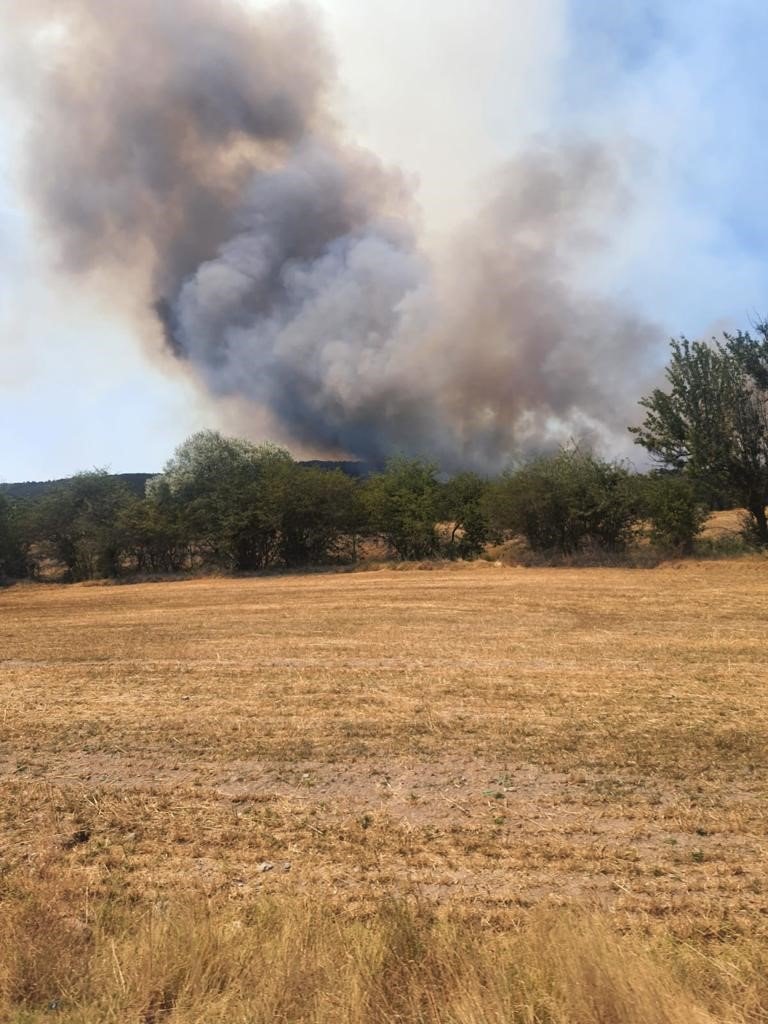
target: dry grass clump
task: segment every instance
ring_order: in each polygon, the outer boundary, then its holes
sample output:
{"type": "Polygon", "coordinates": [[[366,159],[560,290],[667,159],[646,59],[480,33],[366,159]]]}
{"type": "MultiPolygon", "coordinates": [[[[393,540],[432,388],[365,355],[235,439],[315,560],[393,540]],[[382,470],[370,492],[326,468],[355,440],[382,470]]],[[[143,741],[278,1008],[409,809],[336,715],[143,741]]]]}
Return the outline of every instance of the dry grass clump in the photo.
{"type": "Polygon", "coordinates": [[[91,902],[70,876],[44,872],[3,886],[4,915],[0,920],[0,1016],[11,1024],[34,1024],[52,1019],[73,1024],[119,1022],[183,1024],[305,1022],[316,1024],[650,1024],[743,1024],[768,1017],[767,957],[759,944],[747,942],[714,948],[705,956],[691,948],[622,934],[602,915],[535,913],[515,929],[490,929],[420,905],[386,901],[356,918],[335,904],[306,898],[258,899],[236,906],[224,901],[192,900],[175,904],[132,905],[119,900],[91,902]]]}
{"type": "Polygon", "coordinates": [[[707,519],[702,532],[703,538],[712,538],[735,537],[740,536],[744,528],[746,511],[742,509],[732,509],[712,513],[707,519]]]}

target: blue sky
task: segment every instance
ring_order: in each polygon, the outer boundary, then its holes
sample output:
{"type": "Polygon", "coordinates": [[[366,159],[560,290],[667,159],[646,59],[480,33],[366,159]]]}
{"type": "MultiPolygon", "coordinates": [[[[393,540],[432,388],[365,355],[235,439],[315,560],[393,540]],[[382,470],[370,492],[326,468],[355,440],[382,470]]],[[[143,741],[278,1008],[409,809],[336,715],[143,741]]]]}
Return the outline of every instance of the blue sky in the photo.
{"type": "Polygon", "coordinates": [[[768,310],[768,195],[763,184],[768,178],[768,104],[768,67],[763,59],[768,36],[768,7],[756,0],[689,0],[604,3],[600,0],[581,0],[571,6],[568,35],[570,44],[558,102],[561,123],[568,124],[574,116],[593,132],[624,132],[648,146],[649,178],[636,184],[641,245],[622,273],[627,292],[673,332],[706,333],[722,322],[743,325],[768,310]]]}
{"type": "MultiPolygon", "coordinates": [[[[399,0],[323,0],[324,21],[340,61],[336,108],[354,137],[409,173],[418,191],[427,232],[437,237],[470,215],[484,179],[498,163],[525,149],[531,139],[592,136],[623,146],[632,204],[605,250],[582,269],[593,289],[624,299],[670,334],[707,335],[724,326],[744,326],[768,311],[768,66],[764,58],[768,35],[768,6],[761,0],[479,0],[471,9],[459,0],[414,4],[399,0]]],[[[189,432],[203,426],[230,427],[233,419],[167,362],[148,355],[147,344],[110,311],[109,303],[52,272],[50,255],[37,237],[14,177],[23,137],[24,103],[6,91],[0,114],[0,480],[51,478],[102,464],[116,471],[155,470],[189,432]]],[[[258,441],[265,427],[255,422],[250,432],[258,441]]]]}

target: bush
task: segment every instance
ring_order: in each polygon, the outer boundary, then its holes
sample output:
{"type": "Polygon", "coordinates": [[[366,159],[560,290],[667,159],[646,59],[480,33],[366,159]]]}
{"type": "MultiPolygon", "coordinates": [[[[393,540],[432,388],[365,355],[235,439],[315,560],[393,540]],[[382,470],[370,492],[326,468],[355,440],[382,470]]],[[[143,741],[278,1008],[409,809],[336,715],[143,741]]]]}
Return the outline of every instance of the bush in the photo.
{"type": "Polygon", "coordinates": [[[710,559],[731,559],[755,554],[755,544],[747,541],[743,533],[724,534],[719,536],[709,536],[696,540],[694,551],[697,558],[710,559]]]}
{"type": "Polygon", "coordinates": [[[281,502],[280,555],[283,564],[289,567],[326,564],[333,562],[352,560],[354,552],[354,537],[360,525],[361,512],[357,482],[341,471],[307,468],[296,465],[286,480],[287,486],[281,502]]]}
{"type": "Polygon", "coordinates": [[[0,494],[0,579],[7,578],[21,578],[27,575],[27,562],[24,545],[22,541],[22,526],[20,520],[20,511],[18,506],[8,501],[4,496],[0,494]]]}
{"type": "Polygon", "coordinates": [[[700,533],[708,514],[706,506],[699,500],[693,482],[685,476],[666,474],[653,474],[643,480],[643,513],[649,524],[651,541],[659,547],[683,554],[692,554],[695,539],[700,533]]]}
{"type": "Polygon", "coordinates": [[[518,470],[504,475],[490,490],[486,502],[490,520],[497,529],[522,534],[534,552],[571,555],[590,546],[613,552],[624,550],[639,521],[640,500],[636,478],[622,465],[604,461],[575,447],[562,450],[554,456],[537,458],[518,470]]]}
{"type": "Polygon", "coordinates": [[[450,559],[473,559],[482,554],[489,539],[490,528],[485,501],[488,485],[486,481],[472,472],[464,472],[455,476],[443,485],[441,499],[441,517],[451,524],[451,533],[444,546],[444,554],[450,559]]]}
{"type": "Polygon", "coordinates": [[[400,456],[389,460],[384,472],[371,477],[363,487],[362,502],[369,530],[381,537],[400,560],[419,560],[433,557],[438,549],[437,525],[439,510],[439,488],[436,465],[419,459],[410,459],[400,456]]]}

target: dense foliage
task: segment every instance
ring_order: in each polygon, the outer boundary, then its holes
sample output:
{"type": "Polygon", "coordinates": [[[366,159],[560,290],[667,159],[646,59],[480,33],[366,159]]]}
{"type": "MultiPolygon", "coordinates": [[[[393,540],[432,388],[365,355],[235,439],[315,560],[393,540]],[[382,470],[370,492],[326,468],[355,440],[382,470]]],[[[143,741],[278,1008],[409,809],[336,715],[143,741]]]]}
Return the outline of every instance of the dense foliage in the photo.
{"type": "Polygon", "coordinates": [[[21,577],[26,575],[26,561],[21,532],[21,510],[19,506],[11,502],[0,493],[0,580],[4,577],[21,577]]]}
{"type": "Polygon", "coordinates": [[[361,554],[403,560],[474,558],[484,553],[491,542],[521,534],[532,550],[565,557],[586,550],[620,552],[645,525],[659,545],[686,551],[700,527],[703,513],[691,482],[668,474],[648,479],[575,448],[529,462],[493,481],[466,472],[444,480],[435,465],[419,459],[393,458],[383,470],[364,479],[296,463],[285,450],[269,445],[255,445],[208,431],[192,436],[180,446],[161,474],[148,481],[143,498],[131,492],[122,480],[99,471],[80,474],[32,500],[14,502],[0,498],[0,574],[7,577],[38,576],[43,568],[57,567],[58,578],[72,581],[132,574],[177,573],[200,569],[241,572],[355,562],[361,554]]]}
{"type": "Polygon", "coordinates": [[[380,472],[370,473],[361,464],[298,464],[285,449],[201,431],[183,442],[157,477],[117,476],[94,470],[60,482],[0,492],[0,578],[33,577],[52,567],[66,580],[213,569],[238,572],[355,562],[362,555],[408,560],[479,557],[494,543],[522,537],[531,551],[559,558],[594,552],[620,553],[639,541],[680,554],[690,553],[711,507],[743,506],[749,514],[747,541],[768,545],[768,324],[750,334],[725,335],[722,342],[672,341],[667,390],[658,388],[640,402],[646,417],[634,437],[661,465],[658,471],[643,475],[575,446],[532,459],[490,481],[470,472],[446,479],[436,464],[417,458],[395,457],[380,472]]]}
{"type": "Polygon", "coordinates": [[[658,388],[640,402],[647,412],[643,424],[634,430],[636,440],[663,466],[685,474],[708,499],[723,494],[734,504],[744,507],[751,517],[751,529],[760,544],[768,544],[768,521],[765,514],[768,501],[768,325],[761,325],[754,336],[743,332],[710,345],[685,339],[673,341],[671,358],[666,373],[669,387],[665,390],[658,388]]]}
{"type": "Polygon", "coordinates": [[[497,528],[523,535],[533,551],[572,554],[589,546],[616,552],[626,547],[639,518],[639,493],[633,476],[622,465],[605,462],[576,448],[563,450],[555,456],[535,459],[514,473],[505,474],[492,490],[491,511],[497,528]]]}

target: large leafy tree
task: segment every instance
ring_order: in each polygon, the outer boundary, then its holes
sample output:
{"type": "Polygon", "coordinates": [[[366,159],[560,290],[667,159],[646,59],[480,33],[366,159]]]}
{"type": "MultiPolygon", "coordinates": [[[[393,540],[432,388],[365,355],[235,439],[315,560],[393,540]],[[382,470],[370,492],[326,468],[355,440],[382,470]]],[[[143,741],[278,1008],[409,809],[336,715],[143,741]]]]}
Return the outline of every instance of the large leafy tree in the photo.
{"type": "Polygon", "coordinates": [[[259,570],[278,564],[294,566],[323,563],[351,556],[361,517],[357,483],[342,472],[308,468],[295,463],[288,451],[270,444],[257,445],[211,431],[202,431],[185,440],[166,465],[163,474],[150,482],[141,521],[144,548],[167,564],[187,548],[206,561],[239,571],[259,570]]]}
{"type": "Polygon", "coordinates": [[[355,538],[362,525],[362,511],[359,498],[360,490],[358,483],[340,470],[330,470],[295,465],[292,472],[286,479],[282,502],[280,545],[281,561],[288,566],[315,565],[354,558],[355,538]]]}
{"type": "Polygon", "coordinates": [[[748,510],[754,534],[762,544],[768,543],[768,522],[766,518],[768,499],[768,330],[761,327],[756,338],[745,332],[711,344],[682,339],[672,341],[670,362],[665,370],[669,387],[656,389],[640,403],[646,411],[643,425],[632,429],[636,440],[663,466],[687,473],[709,497],[725,495],[748,510]]]}
{"type": "Polygon", "coordinates": [[[101,469],[78,474],[33,503],[27,514],[29,535],[37,544],[41,544],[54,559],[64,566],[68,579],[77,580],[118,575],[122,569],[125,552],[125,539],[121,525],[123,512],[136,500],[124,482],[101,469]]]}
{"type": "Polygon", "coordinates": [[[179,509],[187,541],[203,552],[206,559],[239,571],[265,568],[274,562],[279,553],[283,501],[289,478],[295,464],[287,450],[271,445],[256,445],[241,439],[224,437],[218,432],[208,430],[196,433],[182,443],[166,465],[163,474],[148,484],[148,498],[157,502],[173,500],[179,509]]]}
{"type": "Polygon", "coordinates": [[[135,569],[140,573],[177,572],[191,565],[193,560],[193,553],[184,504],[172,495],[166,481],[154,479],[150,494],[142,500],[135,500],[122,511],[120,525],[127,553],[135,569]]]}
{"type": "Polygon", "coordinates": [[[439,514],[440,487],[437,478],[437,466],[421,459],[398,456],[388,461],[384,472],[370,476],[363,489],[362,500],[370,531],[383,539],[391,550],[402,560],[417,560],[433,556],[438,548],[437,526],[439,514]]]}

